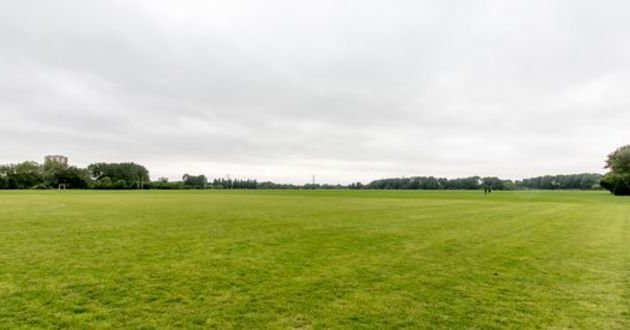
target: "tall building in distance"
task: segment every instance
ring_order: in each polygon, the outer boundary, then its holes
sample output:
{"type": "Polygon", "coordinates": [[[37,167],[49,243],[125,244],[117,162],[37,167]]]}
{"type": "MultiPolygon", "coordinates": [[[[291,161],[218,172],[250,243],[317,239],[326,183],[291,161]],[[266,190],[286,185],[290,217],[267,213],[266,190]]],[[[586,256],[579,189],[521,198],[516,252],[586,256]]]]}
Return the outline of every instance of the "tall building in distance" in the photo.
{"type": "Polygon", "coordinates": [[[68,165],[68,159],[66,156],[60,155],[49,155],[45,156],[45,163],[50,163],[48,162],[55,163],[66,166],[68,165]]]}

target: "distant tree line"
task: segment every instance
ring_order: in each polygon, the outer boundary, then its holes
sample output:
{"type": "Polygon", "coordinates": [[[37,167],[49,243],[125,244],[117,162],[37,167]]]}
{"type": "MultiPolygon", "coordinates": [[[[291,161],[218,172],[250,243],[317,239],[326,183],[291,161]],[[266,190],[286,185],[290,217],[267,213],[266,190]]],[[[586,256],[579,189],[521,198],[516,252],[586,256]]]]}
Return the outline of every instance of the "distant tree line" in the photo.
{"type": "Polygon", "coordinates": [[[596,189],[600,188],[600,182],[602,178],[602,174],[584,173],[583,174],[563,175],[549,175],[526,179],[516,182],[516,186],[531,189],[582,189],[580,190],[596,189]]]}
{"type": "MultiPolygon", "coordinates": [[[[152,182],[150,188],[155,189],[217,189],[222,190],[245,189],[267,189],[286,190],[297,189],[310,190],[321,189],[325,190],[336,189],[349,189],[348,185],[314,184],[306,184],[302,185],[278,183],[268,181],[260,182],[254,179],[241,179],[219,178],[215,179],[211,182],[205,182],[201,180],[196,180],[192,181],[185,176],[182,181],[178,181],[170,182],[165,179],[161,179],[156,182],[152,182]]],[[[202,177],[205,179],[204,175],[194,177],[202,177]]]]}
{"type": "Polygon", "coordinates": [[[86,169],[82,169],[71,166],[66,166],[55,163],[47,163],[43,165],[31,161],[28,161],[17,164],[0,165],[0,189],[28,189],[35,188],[43,189],[53,187],[57,187],[61,184],[65,184],[74,188],[82,189],[90,187],[88,183],[89,181],[89,175],[86,169]]]}
{"type": "Polygon", "coordinates": [[[169,182],[168,178],[160,178],[156,181],[151,181],[148,170],[143,166],[132,162],[118,163],[93,163],[84,169],[55,162],[46,162],[41,165],[35,162],[29,161],[16,164],[0,165],[0,189],[54,189],[61,186],[71,189],[390,189],[413,190],[472,190],[490,188],[494,190],[541,189],[599,189],[601,183],[603,187],[620,194],[624,192],[630,193],[630,165],[618,160],[630,153],[630,147],[616,153],[622,155],[610,160],[608,167],[613,170],[603,178],[600,174],[588,173],[565,175],[549,175],[514,181],[501,179],[497,177],[483,177],[475,176],[451,179],[428,176],[419,176],[404,178],[391,178],[376,180],[366,184],[358,182],[347,185],[313,184],[298,185],[269,182],[260,182],[254,179],[215,178],[211,181],[204,175],[183,174],[181,181],[169,182]]]}
{"type": "Polygon", "coordinates": [[[448,178],[425,177],[393,178],[375,180],[364,186],[359,183],[351,184],[349,188],[354,189],[396,189],[419,190],[474,190],[488,187],[494,190],[542,189],[578,189],[583,190],[598,189],[602,175],[591,173],[584,173],[582,174],[560,175],[549,175],[514,181],[510,180],[504,180],[497,177],[483,177],[475,176],[463,178],[447,179],[448,178]]]}
{"type": "MultiPolygon", "coordinates": [[[[417,177],[399,178],[391,178],[376,180],[371,182],[364,187],[364,189],[392,189],[415,190],[437,190],[441,189],[446,190],[466,190],[479,189],[482,185],[483,181],[480,177],[476,176],[464,178],[449,179],[445,178],[438,178],[431,176],[428,177],[422,176],[417,177]]],[[[503,181],[499,179],[496,179],[497,185],[504,186],[503,181]]],[[[496,178],[486,178],[489,180],[493,180],[496,178]]],[[[502,189],[497,187],[496,189],[502,189]]]]}
{"type": "Polygon", "coordinates": [[[31,160],[17,164],[0,165],[0,189],[47,189],[63,187],[73,189],[141,189],[145,184],[150,185],[149,171],[144,167],[134,163],[94,163],[84,169],[55,162],[48,161],[41,165],[31,160]]]}

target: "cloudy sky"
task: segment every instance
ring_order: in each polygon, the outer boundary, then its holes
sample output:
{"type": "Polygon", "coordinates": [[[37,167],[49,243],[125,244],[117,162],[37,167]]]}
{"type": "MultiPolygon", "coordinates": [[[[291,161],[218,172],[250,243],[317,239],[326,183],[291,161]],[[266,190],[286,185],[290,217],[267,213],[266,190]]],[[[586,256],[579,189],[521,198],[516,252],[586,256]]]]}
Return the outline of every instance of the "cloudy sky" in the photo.
{"type": "Polygon", "coordinates": [[[153,178],[164,176],[176,179],[187,173],[305,183],[315,174],[318,182],[345,183],[394,176],[431,175],[450,177],[492,175],[515,179],[543,174],[601,172],[606,154],[630,141],[630,26],[628,1],[337,1],[109,1],[52,1],[0,0],[0,163],[12,163],[28,159],[42,162],[44,154],[65,154],[75,166],[102,161],[135,161],[148,167],[153,178]]]}

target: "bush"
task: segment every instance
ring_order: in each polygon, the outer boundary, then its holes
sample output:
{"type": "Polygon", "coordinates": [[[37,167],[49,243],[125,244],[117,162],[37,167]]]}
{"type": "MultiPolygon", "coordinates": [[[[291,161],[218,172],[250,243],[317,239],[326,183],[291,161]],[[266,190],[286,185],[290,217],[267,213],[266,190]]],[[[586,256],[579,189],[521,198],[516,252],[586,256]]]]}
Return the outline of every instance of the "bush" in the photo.
{"type": "Polygon", "coordinates": [[[606,168],[610,169],[610,172],[603,177],[601,181],[600,185],[615,195],[630,195],[630,144],[619,148],[609,155],[606,161],[606,168]]]}
{"type": "Polygon", "coordinates": [[[127,188],[127,184],[126,181],[121,179],[122,180],[117,180],[112,186],[113,189],[125,189],[127,188]]]}
{"type": "Polygon", "coordinates": [[[94,182],[94,189],[111,189],[112,187],[112,182],[110,178],[108,177],[104,177],[94,182]]]}
{"type": "Polygon", "coordinates": [[[610,172],[604,176],[600,184],[604,188],[608,190],[613,194],[619,196],[626,196],[630,195],[630,173],[620,174],[610,172]]]}

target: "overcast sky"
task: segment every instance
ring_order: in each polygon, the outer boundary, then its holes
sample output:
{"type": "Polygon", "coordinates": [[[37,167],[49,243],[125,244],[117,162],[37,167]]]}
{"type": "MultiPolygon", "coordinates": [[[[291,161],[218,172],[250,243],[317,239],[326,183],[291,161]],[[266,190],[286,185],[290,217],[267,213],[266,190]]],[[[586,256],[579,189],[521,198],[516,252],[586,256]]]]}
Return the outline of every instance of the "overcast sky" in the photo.
{"type": "Polygon", "coordinates": [[[45,154],[67,154],[72,164],[82,166],[101,161],[133,161],[146,165],[154,179],[163,175],[175,180],[185,173],[304,183],[315,173],[317,182],[346,183],[395,176],[431,175],[450,177],[495,175],[513,179],[545,174],[603,172],[603,159],[618,146],[630,143],[630,1],[319,1],[53,1],[1,0],[0,5],[0,164],[29,160],[42,161],[45,154]]]}

